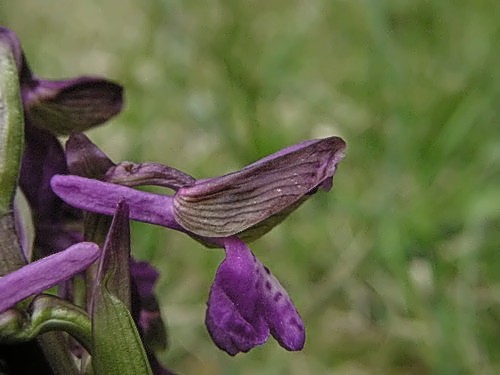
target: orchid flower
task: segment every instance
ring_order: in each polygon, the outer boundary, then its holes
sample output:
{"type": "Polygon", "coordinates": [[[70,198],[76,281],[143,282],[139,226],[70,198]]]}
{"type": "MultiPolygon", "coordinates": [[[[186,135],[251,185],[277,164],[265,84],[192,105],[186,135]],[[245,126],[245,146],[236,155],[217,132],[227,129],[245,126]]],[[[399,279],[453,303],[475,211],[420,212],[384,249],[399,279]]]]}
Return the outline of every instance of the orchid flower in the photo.
{"type": "Polygon", "coordinates": [[[286,350],[301,350],[305,342],[304,323],[285,289],[266,266],[260,262],[247,245],[271,230],[317,191],[331,189],[335,171],[344,154],[345,142],[339,137],[310,140],[285,148],[238,171],[213,178],[197,179],[177,169],[158,163],[113,162],[80,132],[102,123],[119,113],[123,104],[122,87],[102,78],[86,77],[54,81],[38,78],[30,69],[19,41],[13,31],[0,27],[0,216],[0,356],[0,368],[7,356],[14,366],[22,362],[2,352],[3,347],[13,347],[36,339],[47,363],[56,373],[170,374],[156,359],[154,350],[166,348],[166,333],[153,291],[159,273],[146,262],[137,262],[131,257],[129,219],[163,226],[186,234],[206,246],[225,249],[225,257],[216,272],[207,303],[205,323],[215,344],[230,355],[246,352],[267,341],[271,334],[286,350]],[[35,238],[38,260],[32,262],[29,252],[32,243],[28,239],[31,214],[34,220],[35,238]],[[155,194],[134,189],[143,185],[157,185],[173,190],[173,194],[155,194]],[[24,218],[14,196],[20,189],[27,200],[24,218]],[[57,139],[58,135],[69,135],[65,152],[57,139]],[[58,296],[43,292],[54,285],[59,285],[58,296]],[[61,330],[77,339],[69,342],[61,330]]]}
{"type": "Polygon", "coordinates": [[[207,328],[216,345],[231,355],[246,351],[265,342],[271,333],[286,350],[301,350],[305,341],[305,332],[302,320],[286,291],[268,269],[258,260],[245,243],[256,239],[271,229],[319,189],[330,190],[338,162],[344,157],[345,142],[339,137],[330,137],[323,139],[306,141],[274,153],[238,171],[214,178],[193,180],[166,166],[156,175],[148,172],[147,164],[119,169],[108,162],[109,169],[102,179],[134,186],[130,181],[148,181],[143,175],[154,176],[157,181],[162,174],[170,183],[162,184],[176,190],[174,195],[163,195],[140,191],[113,183],[71,175],[55,175],[51,181],[52,190],[69,205],[88,211],[108,215],[113,214],[119,200],[124,199],[129,206],[131,219],[159,225],[183,232],[208,246],[225,248],[226,256],[216,273],[209,297],[206,318],[207,328]]]}

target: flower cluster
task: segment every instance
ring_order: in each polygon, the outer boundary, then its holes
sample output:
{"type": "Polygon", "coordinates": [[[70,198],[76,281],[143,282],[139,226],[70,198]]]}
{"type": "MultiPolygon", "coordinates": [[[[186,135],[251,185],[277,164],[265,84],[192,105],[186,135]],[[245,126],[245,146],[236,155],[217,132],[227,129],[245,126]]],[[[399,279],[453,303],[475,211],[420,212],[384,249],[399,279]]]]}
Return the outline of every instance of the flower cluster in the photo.
{"type": "MultiPolygon", "coordinates": [[[[270,334],[287,350],[302,350],[305,340],[305,329],[301,317],[283,286],[249,249],[247,243],[259,238],[277,225],[317,191],[330,189],[335,171],[344,154],[345,142],[339,137],[310,140],[285,148],[237,171],[214,178],[198,179],[172,167],[157,163],[113,162],[82,133],[119,113],[123,105],[122,88],[114,83],[97,77],[84,77],[68,80],[50,81],[37,78],[29,68],[17,38],[11,30],[0,28],[0,58],[8,65],[10,60],[15,68],[16,85],[8,84],[5,89],[19,90],[24,122],[0,118],[24,147],[11,146],[19,155],[19,162],[6,168],[14,176],[7,187],[0,186],[0,193],[8,199],[0,219],[10,225],[1,225],[0,286],[0,342],[18,343],[38,337],[40,347],[47,355],[46,343],[37,335],[52,330],[68,332],[76,341],[54,361],[49,360],[51,366],[61,366],[61,355],[78,357],[83,370],[90,362],[95,373],[121,369],[126,373],[169,373],[156,360],[153,352],[166,346],[165,330],[153,291],[158,274],[149,264],[135,261],[130,257],[129,219],[158,225],[184,233],[206,246],[225,249],[225,257],[216,272],[208,299],[205,322],[214,344],[232,356],[266,342],[270,334]],[[170,189],[173,193],[157,194],[135,189],[144,185],[155,185],[170,189]],[[23,215],[16,190],[18,196],[25,196],[30,213],[23,215]],[[56,135],[69,135],[64,151],[56,135]],[[29,220],[33,218],[34,242],[29,239],[29,220]],[[59,284],[58,296],[43,292],[59,284]],[[124,338],[118,343],[111,338],[117,331],[124,338]],[[14,243],[7,243],[7,238],[15,238],[14,243]]],[[[15,111],[15,104],[4,103],[3,107],[15,111]]],[[[0,93],[0,100],[10,95],[0,93]]],[[[3,138],[2,147],[10,145],[3,138]]]]}

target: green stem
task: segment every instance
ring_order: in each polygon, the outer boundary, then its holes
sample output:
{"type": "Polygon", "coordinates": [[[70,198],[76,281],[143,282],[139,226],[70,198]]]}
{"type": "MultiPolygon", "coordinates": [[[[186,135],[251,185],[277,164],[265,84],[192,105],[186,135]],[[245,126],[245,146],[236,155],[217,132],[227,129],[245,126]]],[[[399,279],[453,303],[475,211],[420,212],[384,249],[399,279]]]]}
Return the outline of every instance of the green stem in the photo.
{"type": "Polygon", "coordinates": [[[68,333],[81,343],[86,350],[91,352],[92,346],[91,322],[86,312],[82,309],[69,302],[54,296],[42,294],[36,297],[31,304],[31,314],[25,314],[15,310],[9,310],[0,315],[0,342],[9,343],[29,341],[46,332],[53,331],[63,331],[68,333]]]}

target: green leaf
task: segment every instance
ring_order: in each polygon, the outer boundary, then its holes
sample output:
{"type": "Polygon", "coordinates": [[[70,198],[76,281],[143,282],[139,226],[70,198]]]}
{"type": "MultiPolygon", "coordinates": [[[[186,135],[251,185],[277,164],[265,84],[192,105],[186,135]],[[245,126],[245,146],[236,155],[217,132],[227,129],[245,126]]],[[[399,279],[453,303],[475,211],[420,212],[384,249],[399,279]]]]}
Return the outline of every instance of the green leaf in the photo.
{"type": "Polygon", "coordinates": [[[118,206],[107,235],[103,248],[103,252],[101,256],[97,273],[97,283],[102,283],[109,292],[123,302],[129,310],[131,303],[130,280],[130,232],[128,207],[124,201],[121,201],[118,206]]]}
{"type": "Polygon", "coordinates": [[[4,38],[2,33],[0,39],[0,276],[4,275],[21,267],[25,262],[15,229],[12,206],[17,183],[23,147],[24,130],[23,113],[20,93],[18,73],[16,65],[9,40],[4,38]]]}
{"type": "Polygon", "coordinates": [[[22,267],[26,262],[24,258],[20,243],[16,233],[14,216],[12,211],[0,216],[0,276],[3,276],[16,270],[22,267]]]}
{"type": "Polygon", "coordinates": [[[110,374],[131,375],[152,374],[144,347],[134,322],[127,308],[123,302],[106,290],[106,288],[100,285],[94,296],[93,324],[92,328],[93,334],[93,348],[92,363],[95,374],[110,374]]]}
{"type": "Polygon", "coordinates": [[[20,93],[18,72],[9,41],[0,36],[0,216],[3,216],[11,210],[16,188],[23,148],[24,127],[22,103],[20,93]]]}
{"type": "Polygon", "coordinates": [[[152,374],[148,359],[135,323],[129,311],[130,299],[129,260],[130,253],[129,238],[128,207],[123,200],[118,206],[106,239],[100,259],[92,299],[91,309],[92,313],[92,334],[93,338],[92,363],[95,374],[107,374],[116,373],[121,375],[152,374]]]}

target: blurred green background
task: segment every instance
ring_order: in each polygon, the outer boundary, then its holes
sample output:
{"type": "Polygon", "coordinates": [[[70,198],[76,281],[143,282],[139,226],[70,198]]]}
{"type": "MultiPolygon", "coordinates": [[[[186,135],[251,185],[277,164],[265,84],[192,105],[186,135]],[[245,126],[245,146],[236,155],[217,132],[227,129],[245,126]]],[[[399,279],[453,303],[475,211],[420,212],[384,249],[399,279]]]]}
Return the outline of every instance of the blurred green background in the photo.
{"type": "Polygon", "coordinates": [[[224,254],[219,250],[208,250],[181,234],[142,224],[133,223],[134,256],[151,261],[163,272],[157,290],[169,329],[170,346],[160,360],[182,374],[496,374],[500,368],[500,7],[494,0],[384,0],[233,1],[129,0],[115,1],[21,0],[0,3],[0,23],[18,32],[34,72],[49,79],[100,73],[125,85],[127,102],[124,112],[109,124],[88,133],[114,160],[160,161],[200,177],[215,176],[239,168],[268,153],[300,140],[338,134],[348,141],[347,154],[336,175],[332,192],[317,195],[279,227],[252,245],[252,249],[285,285],[306,322],[308,337],[304,351],[289,354],[272,340],[247,354],[230,357],[213,346],[203,324],[206,300],[213,275],[224,254]]]}

